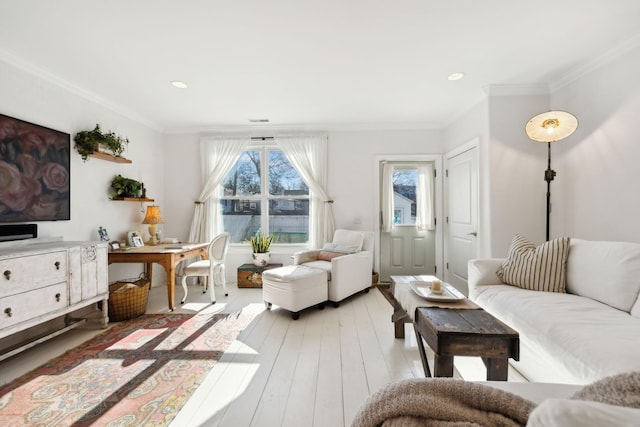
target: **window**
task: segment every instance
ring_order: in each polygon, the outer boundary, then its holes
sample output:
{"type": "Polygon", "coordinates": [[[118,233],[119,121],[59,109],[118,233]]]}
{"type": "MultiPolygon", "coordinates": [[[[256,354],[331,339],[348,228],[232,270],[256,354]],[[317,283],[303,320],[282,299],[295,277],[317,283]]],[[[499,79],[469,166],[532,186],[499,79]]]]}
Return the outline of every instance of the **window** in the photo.
{"type": "Polygon", "coordinates": [[[416,225],[417,196],[416,189],[418,185],[418,172],[417,168],[405,167],[395,167],[392,175],[393,191],[393,196],[394,216],[393,221],[395,225],[416,225]]]}
{"type": "Polygon", "coordinates": [[[245,242],[259,230],[274,236],[274,243],[307,243],[309,236],[309,213],[310,193],[307,186],[282,151],[267,147],[255,147],[243,152],[236,164],[223,181],[221,191],[221,208],[223,219],[224,231],[231,233],[231,243],[245,242]]]}

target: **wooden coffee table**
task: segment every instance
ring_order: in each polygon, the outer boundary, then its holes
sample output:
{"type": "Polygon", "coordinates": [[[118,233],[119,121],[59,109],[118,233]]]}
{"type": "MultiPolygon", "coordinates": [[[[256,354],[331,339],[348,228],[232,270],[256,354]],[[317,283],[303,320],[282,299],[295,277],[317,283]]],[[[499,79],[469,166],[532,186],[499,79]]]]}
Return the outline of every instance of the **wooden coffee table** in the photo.
{"type": "Polygon", "coordinates": [[[487,380],[497,380],[506,381],[508,374],[508,358],[519,360],[519,333],[514,330],[482,309],[454,309],[434,307],[420,307],[416,309],[414,327],[425,374],[429,378],[431,375],[424,347],[423,338],[435,353],[434,372],[434,377],[453,377],[453,356],[478,356],[482,358],[487,370],[487,380]]]}

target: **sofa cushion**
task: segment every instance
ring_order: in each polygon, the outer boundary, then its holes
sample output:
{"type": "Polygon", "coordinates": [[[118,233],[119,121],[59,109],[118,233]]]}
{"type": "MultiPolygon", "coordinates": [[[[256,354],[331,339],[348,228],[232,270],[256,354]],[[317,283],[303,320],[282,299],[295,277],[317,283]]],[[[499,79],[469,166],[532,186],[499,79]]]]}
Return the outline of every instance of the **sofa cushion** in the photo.
{"type": "Polygon", "coordinates": [[[357,252],[361,250],[363,245],[364,237],[362,232],[340,229],[335,230],[333,241],[328,247],[323,247],[323,249],[338,250],[346,253],[349,252],[357,252]]]}
{"type": "Polygon", "coordinates": [[[565,292],[566,282],[566,268],[569,249],[569,238],[565,237],[546,242],[538,247],[525,238],[516,234],[513,239],[506,259],[496,273],[502,279],[504,283],[525,289],[552,292],[565,292]]]}
{"type": "Polygon", "coordinates": [[[530,380],[574,384],[587,384],[610,375],[640,370],[640,342],[637,338],[640,333],[640,320],[592,299],[567,293],[563,294],[525,290],[508,285],[478,286],[473,301],[520,333],[521,347],[533,348],[535,354],[521,350],[519,362],[512,362],[517,370],[530,356],[541,371],[523,372],[530,380]],[[549,361],[556,371],[550,376],[546,364],[540,365],[539,360],[549,361]]]}
{"type": "Polygon", "coordinates": [[[572,427],[595,426],[622,427],[637,425],[640,418],[640,409],[610,405],[599,402],[552,398],[544,401],[531,412],[526,427],[572,427]]]}
{"type": "MultiPolygon", "coordinates": [[[[577,239],[571,239],[567,271],[567,292],[588,297],[629,313],[636,300],[640,291],[640,244],[624,242],[589,241],[577,239]]],[[[640,317],[640,313],[634,311],[636,317],[640,317]]]]}

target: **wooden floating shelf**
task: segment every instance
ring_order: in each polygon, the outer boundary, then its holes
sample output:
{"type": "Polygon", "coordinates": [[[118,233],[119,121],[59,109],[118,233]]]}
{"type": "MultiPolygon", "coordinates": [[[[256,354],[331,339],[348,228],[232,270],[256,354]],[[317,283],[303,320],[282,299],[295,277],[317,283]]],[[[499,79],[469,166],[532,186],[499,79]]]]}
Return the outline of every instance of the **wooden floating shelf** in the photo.
{"type": "Polygon", "coordinates": [[[121,197],[115,197],[110,200],[119,201],[125,201],[144,202],[154,202],[154,199],[145,198],[141,198],[121,197]]]}
{"type": "Polygon", "coordinates": [[[119,163],[125,163],[129,164],[133,162],[132,161],[123,157],[116,156],[106,153],[99,152],[95,152],[91,154],[88,156],[100,159],[114,162],[119,163]]]}

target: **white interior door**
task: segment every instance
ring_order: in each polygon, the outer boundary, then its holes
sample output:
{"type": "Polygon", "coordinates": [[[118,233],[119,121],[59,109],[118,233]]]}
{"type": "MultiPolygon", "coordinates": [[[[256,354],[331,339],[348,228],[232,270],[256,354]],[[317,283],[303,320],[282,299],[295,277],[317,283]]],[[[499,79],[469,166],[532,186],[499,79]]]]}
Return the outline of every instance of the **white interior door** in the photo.
{"type": "MultiPolygon", "coordinates": [[[[436,230],[419,230],[416,224],[416,192],[419,191],[417,183],[417,169],[420,164],[428,163],[433,164],[433,162],[383,162],[380,167],[385,163],[394,165],[393,179],[394,183],[393,197],[393,218],[394,226],[389,232],[381,231],[380,238],[380,280],[384,282],[389,281],[391,275],[430,275],[435,274],[436,266],[436,230]]],[[[435,203],[435,196],[432,203],[435,203]]]]}
{"type": "Polygon", "coordinates": [[[445,207],[446,211],[445,236],[445,281],[453,285],[464,294],[468,296],[467,273],[467,266],[468,260],[475,258],[477,254],[478,210],[478,173],[477,146],[473,146],[465,151],[448,155],[446,159],[445,190],[445,207]]]}

